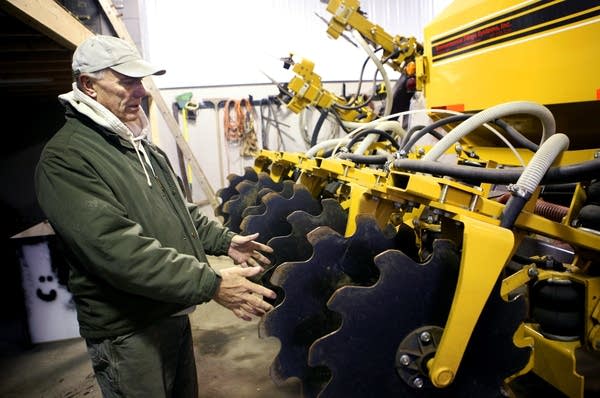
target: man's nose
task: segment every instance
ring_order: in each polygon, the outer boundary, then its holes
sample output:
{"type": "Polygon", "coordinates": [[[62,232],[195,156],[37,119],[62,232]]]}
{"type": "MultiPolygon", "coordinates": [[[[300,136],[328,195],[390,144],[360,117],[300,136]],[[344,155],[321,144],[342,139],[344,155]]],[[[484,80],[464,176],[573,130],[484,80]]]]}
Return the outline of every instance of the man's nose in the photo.
{"type": "Polygon", "coordinates": [[[147,91],[143,83],[143,82],[140,81],[138,85],[136,87],[134,92],[137,98],[138,97],[145,97],[147,93],[147,91]]]}

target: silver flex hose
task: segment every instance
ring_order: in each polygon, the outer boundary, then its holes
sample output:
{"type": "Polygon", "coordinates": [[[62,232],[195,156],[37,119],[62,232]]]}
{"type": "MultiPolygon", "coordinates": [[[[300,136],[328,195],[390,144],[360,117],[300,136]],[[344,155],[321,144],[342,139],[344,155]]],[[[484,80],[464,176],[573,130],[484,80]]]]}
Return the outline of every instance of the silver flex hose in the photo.
{"type": "Polygon", "coordinates": [[[548,138],[555,133],[556,126],[554,118],[551,112],[544,106],[533,102],[523,101],[517,101],[505,103],[491,107],[474,115],[462,123],[452,130],[439,141],[433,147],[421,160],[436,160],[446,152],[446,150],[456,143],[463,137],[473,131],[478,127],[486,123],[508,115],[519,114],[528,114],[538,117],[542,124],[543,129],[540,144],[544,143],[548,138]]]}

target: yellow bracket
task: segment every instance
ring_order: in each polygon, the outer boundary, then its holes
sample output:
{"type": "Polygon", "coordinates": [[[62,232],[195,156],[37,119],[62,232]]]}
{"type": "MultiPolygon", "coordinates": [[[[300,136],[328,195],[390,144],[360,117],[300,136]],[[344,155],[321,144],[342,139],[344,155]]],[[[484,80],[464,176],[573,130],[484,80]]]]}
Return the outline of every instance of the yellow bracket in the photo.
{"type": "MultiPolygon", "coordinates": [[[[320,76],[314,72],[314,62],[304,59],[294,65],[293,70],[296,74],[288,84],[288,89],[294,93],[293,98],[285,105],[294,112],[298,113],[310,105],[325,109],[331,108],[335,104],[344,105],[346,102],[344,98],[339,97],[322,87],[322,81],[320,76]]],[[[345,109],[341,108],[337,110],[342,120],[351,121],[360,119],[361,122],[367,122],[372,120],[374,116],[372,111],[368,106],[364,106],[358,110],[354,109],[345,109]]]]}
{"type": "MultiPolygon", "coordinates": [[[[584,391],[584,377],[578,373],[576,368],[577,360],[575,351],[583,346],[581,341],[563,341],[547,339],[539,331],[536,324],[523,324],[515,337],[515,343],[523,345],[528,341],[532,341],[533,354],[527,369],[518,374],[524,374],[530,370],[571,398],[583,397],[584,391]]],[[[532,279],[543,280],[554,278],[572,280],[586,285],[586,314],[591,314],[586,319],[587,342],[593,350],[597,350],[600,337],[600,301],[598,293],[600,289],[600,278],[579,277],[576,273],[568,273],[538,269],[533,264],[525,266],[520,270],[503,280],[501,293],[503,297],[512,291],[524,285],[532,279]]]]}
{"type": "Polygon", "coordinates": [[[417,46],[416,39],[412,37],[408,38],[401,36],[393,36],[389,34],[380,26],[372,23],[360,13],[360,4],[358,0],[330,0],[326,9],[332,16],[327,31],[328,35],[336,39],[349,27],[356,29],[366,40],[383,49],[383,53],[384,58],[390,57],[397,49],[401,50],[394,58],[390,59],[390,65],[396,70],[401,70],[403,62],[408,58],[413,57],[416,53],[417,46]]]}
{"type": "Polygon", "coordinates": [[[333,16],[329,24],[327,34],[336,40],[345,30],[346,26],[351,18],[356,18],[357,12],[359,8],[359,4],[358,0],[348,0],[344,1],[336,0],[331,0],[328,4],[327,9],[333,16]]]}
{"type": "Polygon", "coordinates": [[[532,326],[526,324],[524,328],[525,335],[534,339],[534,364],[533,369],[534,373],[550,383],[559,390],[571,398],[584,396],[584,377],[577,373],[575,351],[582,346],[579,341],[566,342],[547,339],[532,326]]]}
{"type": "Polygon", "coordinates": [[[500,293],[503,298],[507,298],[508,294],[518,288],[523,286],[527,283],[534,277],[535,277],[538,271],[536,266],[532,264],[524,266],[518,271],[502,280],[501,291],[500,293]]]}
{"type": "Polygon", "coordinates": [[[458,215],[454,219],[463,223],[464,229],[462,255],[458,282],[450,313],[436,355],[428,363],[431,381],[437,388],[443,388],[451,384],[455,377],[469,340],[485,304],[501,272],[512,255],[515,240],[512,232],[507,229],[481,221],[458,215]]]}
{"type": "Polygon", "coordinates": [[[592,350],[600,351],[600,277],[586,279],[586,289],[587,293],[586,302],[586,313],[590,314],[589,319],[588,317],[586,327],[588,344],[592,350]]]}
{"type": "Polygon", "coordinates": [[[295,113],[298,113],[309,105],[313,105],[325,108],[332,106],[336,99],[334,95],[323,89],[320,76],[313,72],[314,68],[314,63],[304,58],[302,61],[294,65],[293,70],[297,75],[288,83],[288,88],[296,94],[286,106],[295,113]]]}

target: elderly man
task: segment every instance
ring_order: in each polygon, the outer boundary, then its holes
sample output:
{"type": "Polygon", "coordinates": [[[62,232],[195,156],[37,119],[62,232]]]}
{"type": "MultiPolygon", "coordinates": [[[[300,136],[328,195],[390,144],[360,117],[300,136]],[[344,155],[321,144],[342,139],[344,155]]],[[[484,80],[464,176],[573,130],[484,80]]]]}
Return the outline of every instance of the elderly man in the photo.
{"type": "Polygon", "coordinates": [[[85,338],[95,375],[105,397],[197,397],[198,390],[191,332],[188,316],[196,304],[214,300],[245,321],[262,315],[272,308],[262,297],[275,298],[274,292],[247,279],[259,273],[268,260],[261,252],[268,253],[273,249],[256,241],[257,235],[245,236],[237,235],[201,213],[199,208],[185,200],[178,177],[174,173],[165,154],[147,140],[148,120],[141,106],[146,93],[141,78],[166,73],[143,60],[134,46],[116,37],[97,35],[86,40],[74,51],[72,67],[74,75],[73,90],[58,97],[65,107],[66,122],[44,148],[35,175],[36,191],[39,203],[61,242],[70,267],[69,286],[75,300],[81,336],[85,338]],[[215,272],[207,262],[207,255],[229,255],[238,265],[215,272]]]}

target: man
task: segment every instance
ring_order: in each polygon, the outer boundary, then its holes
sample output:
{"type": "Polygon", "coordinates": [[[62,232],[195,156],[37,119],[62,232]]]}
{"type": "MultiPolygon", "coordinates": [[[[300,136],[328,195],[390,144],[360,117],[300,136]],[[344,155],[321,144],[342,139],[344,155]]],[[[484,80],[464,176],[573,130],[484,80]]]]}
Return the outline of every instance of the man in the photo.
{"type": "Polygon", "coordinates": [[[259,273],[269,261],[261,252],[272,252],[271,248],[255,241],[257,234],[249,236],[237,235],[201,214],[198,207],[185,201],[178,178],[173,172],[165,154],[146,140],[148,120],[141,107],[142,100],[147,94],[142,83],[142,77],[166,73],[141,59],[135,47],[118,38],[98,35],[85,40],[74,52],[72,68],[74,75],[73,91],[58,97],[65,107],[66,123],[45,146],[36,170],[35,181],[38,200],[64,248],[64,255],[70,266],[69,287],[76,303],[80,332],[86,341],[95,375],[105,397],[196,397],[198,392],[195,364],[188,313],[198,304],[214,300],[245,321],[261,315],[273,308],[262,297],[275,298],[274,292],[247,279],[259,273]],[[229,256],[239,265],[216,272],[207,263],[207,254],[229,256]]]}

